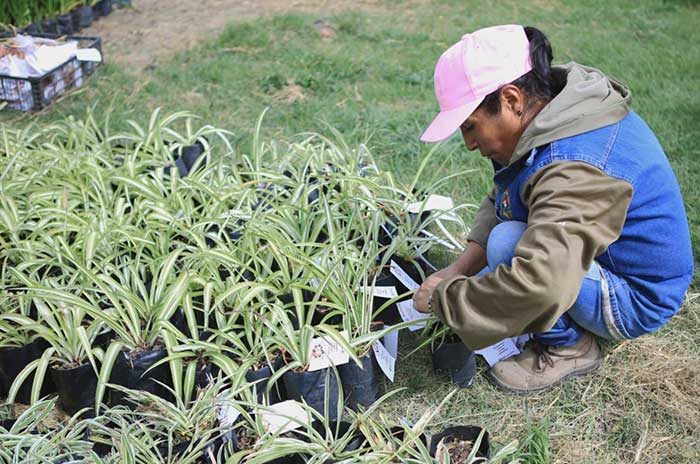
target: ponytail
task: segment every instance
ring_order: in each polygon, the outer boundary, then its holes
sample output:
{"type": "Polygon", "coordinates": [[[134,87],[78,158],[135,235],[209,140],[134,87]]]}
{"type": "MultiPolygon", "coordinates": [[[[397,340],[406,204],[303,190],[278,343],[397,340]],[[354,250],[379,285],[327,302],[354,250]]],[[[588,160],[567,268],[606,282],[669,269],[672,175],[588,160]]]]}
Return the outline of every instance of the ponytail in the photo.
{"type": "MultiPolygon", "coordinates": [[[[538,102],[549,103],[561,89],[561,85],[556,82],[552,75],[551,63],[553,58],[551,45],[544,33],[535,27],[525,26],[524,30],[530,44],[530,61],[532,66],[532,70],[510,83],[521,89],[528,97],[528,101],[525,112],[529,110],[533,103],[538,102]]],[[[499,114],[501,109],[500,100],[500,88],[485,97],[479,108],[485,110],[491,114],[499,114]]]]}

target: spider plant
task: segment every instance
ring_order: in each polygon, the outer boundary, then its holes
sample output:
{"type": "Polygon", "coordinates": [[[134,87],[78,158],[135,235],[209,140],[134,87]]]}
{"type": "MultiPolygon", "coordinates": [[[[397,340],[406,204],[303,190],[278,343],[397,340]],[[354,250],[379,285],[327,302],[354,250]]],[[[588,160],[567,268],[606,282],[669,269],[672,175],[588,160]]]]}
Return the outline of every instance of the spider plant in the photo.
{"type": "Polygon", "coordinates": [[[43,351],[42,357],[27,365],[17,376],[8,394],[7,401],[13,402],[20,388],[28,377],[33,373],[34,378],[31,396],[32,403],[37,401],[41,393],[41,389],[48,367],[53,366],[58,369],[66,369],[77,368],[88,362],[96,374],[98,368],[96,360],[101,360],[103,356],[103,351],[95,345],[95,340],[102,330],[102,325],[100,321],[89,320],[84,308],[67,304],[62,302],[44,301],[39,298],[34,298],[34,302],[37,308],[39,316],[37,322],[29,319],[24,320],[22,330],[33,331],[50,346],[43,351]]]}
{"type": "Polygon", "coordinates": [[[98,458],[92,450],[92,444],[84,439],[87,422],[78,420],[77,414],[70,418],[67,423],[54,428],[46,428],[47,417],[55,408],[55,400],[43,400],[32,405],[19,416],[9,430],[4,430],[0,426],[0,461],[10,463],[39,462],[73,462],[77,460],[92,460],[98,458]]]}
{"type": "Polygon", "coordinates": [[[123,428],[145,434],[138,441],[137,452],[145,456],[151,455],[158,458],[150,462],[194,462],[205,456],[208,450],[224,433],[223,427],[217,425],[217,412],[224,399],[237,395],[243,387],[240,379],[218,379],[202,389],[196,389],[196,395],[193,399],[188,392],[185,398],[171,391],[175,396],[175,402],[170,402],[148,392],[128,389],[117,385],[110,386],[125,393],[128,400],[135,407],[132,409],[120,406],[105,411],[104,418],[92,422],[97,425],[99,441],[109,443],[116,448],[116,453],[121,454],[120,446],[123,428]],[[104,426],[105,421],[122,425],[114,429],[104,426]],[[132,429],[129,424],[144,424],[146,428],[132,429]],[[145,444],[143,438],[147,439],[145,444]]]}

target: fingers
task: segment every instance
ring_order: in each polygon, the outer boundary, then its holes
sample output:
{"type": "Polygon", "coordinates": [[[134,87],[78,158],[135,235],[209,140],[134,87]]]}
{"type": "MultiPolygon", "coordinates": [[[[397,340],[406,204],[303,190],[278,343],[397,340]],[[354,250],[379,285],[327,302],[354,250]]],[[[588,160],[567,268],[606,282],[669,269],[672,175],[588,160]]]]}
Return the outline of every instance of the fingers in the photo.
{"type": "Polygon", "coordinates": [[[413,303],[416,310],[423,313],[429,313],[430,309],[428,305],[428,301],[434,290],[443,279],[439,276],[431,275],[425,280],[421,286],[415,293],[413,297],[413,303]]]}

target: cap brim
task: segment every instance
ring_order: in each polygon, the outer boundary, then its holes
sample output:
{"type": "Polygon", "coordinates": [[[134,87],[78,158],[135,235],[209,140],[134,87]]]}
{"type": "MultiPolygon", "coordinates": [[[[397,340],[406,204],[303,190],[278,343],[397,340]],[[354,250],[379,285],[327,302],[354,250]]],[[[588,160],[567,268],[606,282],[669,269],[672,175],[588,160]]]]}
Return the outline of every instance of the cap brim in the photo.
{"type": "Polygon", "coordinates": [[[449,111],[441,111],[435,118],[420,138],[421,141],[428,142],[437,142],[445,139],[451,136],[469,116],[479,105],[483,99],[481,99],[464,105],[449,111]]]}

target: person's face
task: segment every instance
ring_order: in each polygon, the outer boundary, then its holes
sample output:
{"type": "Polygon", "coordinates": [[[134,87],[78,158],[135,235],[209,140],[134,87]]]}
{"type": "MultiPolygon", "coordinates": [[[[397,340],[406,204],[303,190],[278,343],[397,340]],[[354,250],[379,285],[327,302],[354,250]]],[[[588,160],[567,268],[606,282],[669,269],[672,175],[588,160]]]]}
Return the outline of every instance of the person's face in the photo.
{"type": "Polygon", "coordinates": [[[501,108],[500,113],[493,115],[482,109],[477,109],[463,122],[460,128],[467,149],[471,151],[478,149],[481,155],[494,161],[503,166],[507,166],[511,159],[513,152],[524,129],[522,117],[518,113],[521,104],[520,100],[513,102],[510,95],[502,95],[501,108]]]}

